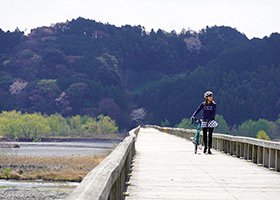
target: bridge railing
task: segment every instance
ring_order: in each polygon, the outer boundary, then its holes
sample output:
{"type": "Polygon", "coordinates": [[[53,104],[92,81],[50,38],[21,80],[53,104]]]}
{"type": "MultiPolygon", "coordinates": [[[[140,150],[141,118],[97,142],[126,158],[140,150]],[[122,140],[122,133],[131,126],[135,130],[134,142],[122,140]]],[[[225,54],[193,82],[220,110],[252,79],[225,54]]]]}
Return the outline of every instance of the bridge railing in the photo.
{"type": "Polygon", "coordinates": [[[125,195],[125,190],[127,186],[129,178],[129,173],[131,172],[132,162],[133,158],[135,154],[135,141],[140,128],[141,127],[137,127],[129,132],[129,136],[124,139],[124,141],[119,144],[102,162],[86,175],[86,176],[82,181],[67,198],[69,200],[110,200],[123,199],[125,195]]]}
{"type": "MultiPolygon", "coordinates": [[[[250,161],[260,166],[263,166],[270,169],[270,170],[274,170],[280,172],[280,142],[276,142],[264,140],[257,139],[248,137],[235,136],[217,133],[213,133],[213,148],[220,151],[233,156],[250,161]]],[[[147,127],[152,127],[164,132],[182,137],[191,140],[196,132],[196,130],[190,129],[175,128],[163,127],[151,125],[147,125],[147,127]]]]}

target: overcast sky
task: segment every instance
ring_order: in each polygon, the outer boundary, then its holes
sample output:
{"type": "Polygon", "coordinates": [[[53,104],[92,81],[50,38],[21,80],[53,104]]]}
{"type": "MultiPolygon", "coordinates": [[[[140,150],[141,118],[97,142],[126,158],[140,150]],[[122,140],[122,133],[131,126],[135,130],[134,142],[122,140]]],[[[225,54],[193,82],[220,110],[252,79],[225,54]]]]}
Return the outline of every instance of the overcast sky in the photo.
{"type": "Polygon", "coordinates": [[[207,26],[220,25],[230,26],[236,28],[241,32],[246,34],[248,38],[269,36],[273,32],[280,32],[280,0],[0,0],[0,28],[5,31],[10,30],[14,30],[18,27],[22,30],[28,30],[40,26],[48,26],[57,22],[64,22],[80,16],[86,18],[93,19],[100,22],[113,24],[119,26],[127,24],[145,26],[146,30],[162,28],[167,31],[175,30],[179,33],[183,28],[195,30],[199,30],[207,26]]]}

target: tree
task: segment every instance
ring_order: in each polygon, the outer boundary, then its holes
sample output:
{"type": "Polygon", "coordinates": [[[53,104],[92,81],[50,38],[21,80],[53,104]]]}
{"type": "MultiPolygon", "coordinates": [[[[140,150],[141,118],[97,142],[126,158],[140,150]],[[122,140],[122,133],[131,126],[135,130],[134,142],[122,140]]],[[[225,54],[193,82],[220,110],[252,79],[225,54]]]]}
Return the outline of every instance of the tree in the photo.
{"type": "Polygon", "coordinates": [[[55,99],[56,105],[59,109],[61,113],[61,114],[65,115],[69,114],[72,110],[72,108],[70,104],[69,97],[66,93],[67,92],[62,92],[59,97],[55,99]]]}
{"type": "Polygon", "coordinates": [[[109,116],[118,122],[122,121],[121,120],[121,111],[120,107],[116,104],[115,100],[111,98],[103,98],[99,103],[98,107],[100,114],[107,115],[109,116]]]}
{"type": "Polygon", "coordinates": [[[97,133],[101,134],[116,133],[118,129],[118,128],[114,120],[112,120],[109,116],[105,116],[101,115],[97,117],[98,123],[97,133]]]}
{"type": "Polygon", "coordinates": [[[57,136],[65,136],[69,134],[70,130],[70,126],[68,125],[66,120],[61,114],[57,113],[55,114],[53,114],[47,117],[47,123],[50,128],[51,131],[50,131],[52,135],[57,136]]]}
{"type": "Polygon", "coordinates": [[[278,118],[275,122],[280,128],[280,113],[278,117],[278,118]]]}
{"type": "Polygon", "coordinates": [[[168,120],[166,119],[160,122],[162,123],[160,125],[164,127],[166,127],[170,126],[170,124],[168,120]]]}
{"type": "Polygon", "coordinates": [[[270,140],[269,136],[267,135],[265,131],[261,130],[257,133],[257,136],[256,134],[257,139],[268,140],[270,140]]]}
{"type": "Polygon", "coordinates": [[[276,135],[279,127],[273,122],[269,121],[265,119],[259,119],[258,121],[248,120],[239,125],[237,130],[238,134],[240,134],[248,136],[253,137],[257,134],[259,130],[263,130],[264,131],[270,135],[276,135]]]}
{"type": "Polygon", "coordinates": [[[26,81],[21,80],[17,80],[15,81],[10,85],[10,89],[9,90],[12,95],[16,95],[18,94],[27,86],[28,82],[26,81]]]}
{"type": "Polygon", "coordinates": [[[85,106],[85,102],[87,102],[89,92],[89,88],[87,84],[83,82],[72,83],[65,91],[65,94],[67,94],[67,98],[71,105],[71,107],[73,110],[73,112],[78,112],[79,108],[87,106],[86,104],[85,106]]]}
{"type": "Polygon", "coordinates": [[[217,113],[215,120],[216,118],[217,123],[218,121],[218,126],[219,127],[215,128],[215,132],[225,133],[229,133],[229,128],[227,123],[222,115],[218,115],[217,113]]]}
{"type": "Polygon", "coordinates": [[[96,120],[97,119],[92,118],[89,118],[85,123],[86,124],[83,124],[81,128],[82,128],[83,132],[85,132],[87,136],[91,136],[97,134],[98,132],[98,124],[96,120]]]}
{"type": "Polygon", "coordinates": [[[73,116],[69,118],[68,119],[68,125],[70,126],[72,134],[73,133],[81,133],[82,122],[81,121],[81,117],[80,115],[76,115],[74,116],[73,116]]]}
{"type": "Polygon", "coordinates": [[[3,111],[0,115],[0,131],[1,135],[10,138],[16,138],[20,137],[20,127],[18,122],[21,115],[21,112],[14,110],[9,112],[7,111],[3,111]]]}
{"type": "Polygon", "coordinates": [[[192,123],[190,119],[184,118],[183,118],[180,123],[175,126],[178,128],[179,128],[194,129],[198,127],[195,127],[192,123]]]}
{"type": "Polygon", "coordinates": [[[142,124],[147,112],[144,108],[140,108],[132,110],[131,115],[131,121],[139,125],[140,124],[142,124]]]}
{"type": "Polygon", "coordinates": [[[43,93],[46,94],[47,97],[52,98],[57,97],[60,93],[60,89],[57,84],[57,80],[55,79],[42,79],[38,81],[37,84],[38,89],[43,93]]]}
{"type": "Polygon", "coordinates": [[[121,76],[119,68],[119,63],[116,57],[112,55],[106,53],[98,57],[97,58],[98,65],[100,70],[101,80],[109,84],[119,84],[121,81],[121,76]]]}
{"type": "Polygon", "coordinates": [[[114,120],[113,120],[108,116],[101,115],[96,118],[94,118],[87,116],[82,116],[78,115],[66,118],[64,118],[61,114],[43,115],[40,113],[22,113],[18,111],[15,110],[11,111],[3,111],[0,115],[0,135],[8,138],[15,139],[39,140],[43,137],[56,136],[84,136],[82,137],[92,136],[98,134],[108,134],[117,133],[118,127],[114,120]]]}
{"type": "Polygon", "coordinates": [[[193,51],[200,51],[200,50],[202,46],[202,44],[198,37],[192,37],[194,36],[186,38],[185,37],[184,41],[186,44],[188,50],[192,52],[193,51]]]}
{"type": "Polygon", "coordinates": [[[47,121],[45,117],[39,113],[31,113],[33,114],[24,113],[14,110],[9,112],[5,111],[0,114],[0,132],[5,136],[9,138],[17,139],[18,138],[33,139],[37,139],[43,136],[44,136],[50,132],[50,128],[47,123],[47,121]]]}
{"type": "Polygon", "coordinates": [[[45,136],[49,134],[51,130],[49,126],[48,127],[47,119],[44,117],[39,113],[31,113],[33,114],[23,113],[19,119],[19,129],[21,130],[21,134],[20,136],[21,138],[32,139],[39,139],[40,137],[45,136]]]}

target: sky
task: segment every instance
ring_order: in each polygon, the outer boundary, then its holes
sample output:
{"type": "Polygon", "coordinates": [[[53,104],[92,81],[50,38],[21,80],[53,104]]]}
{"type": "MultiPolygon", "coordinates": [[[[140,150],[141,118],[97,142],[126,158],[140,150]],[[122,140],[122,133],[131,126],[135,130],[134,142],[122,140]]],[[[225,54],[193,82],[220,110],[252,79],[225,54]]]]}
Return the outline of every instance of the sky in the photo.
{"type": "Polygon", "coordinates": [[[220,25],[230,26],[247,35],[248,38],[269,36],[272,32],[280,32],[280,0],[0,0],[0,28],[5,31],[9,30],[12,31],[17,27],[21,30],[27,33],[33,28],[41,26],[47,26],[59,22],[63,22],[81,17],[115,25],[120,26],[128,24],[131,25],[139,25],[144,26],[148,32],[153,28],[156,30],[160,28],[168,32],[173,30],[180,32],[183,28],[198,31],[207,26],[220,25]]]}

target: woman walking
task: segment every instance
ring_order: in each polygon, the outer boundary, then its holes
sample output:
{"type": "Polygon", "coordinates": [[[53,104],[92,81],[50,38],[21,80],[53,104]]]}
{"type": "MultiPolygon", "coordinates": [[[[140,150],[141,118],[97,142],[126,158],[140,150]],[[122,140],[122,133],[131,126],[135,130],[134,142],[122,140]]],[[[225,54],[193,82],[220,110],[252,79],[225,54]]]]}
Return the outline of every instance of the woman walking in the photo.
{"type": "Polygon", "coordinates": [[[202,102],[193,114],[191,118],[193,120],[198,113],[202,110],[203,110],[202,125],[203,135],[204,149],[204,153],[206,153],[207,149],[207,143],[208,145],[208,154],[212,154],[211,150],[212,146],[212,137],[214,129],[219,124],[215,121],[216,109],[216,104],[213,99],[213,93],[210,91],[208,91],[204,93],[204,102],[202,102]],[[208,139],[208,143],[207,140],[207,132],[209,132],[208,139]]]}

